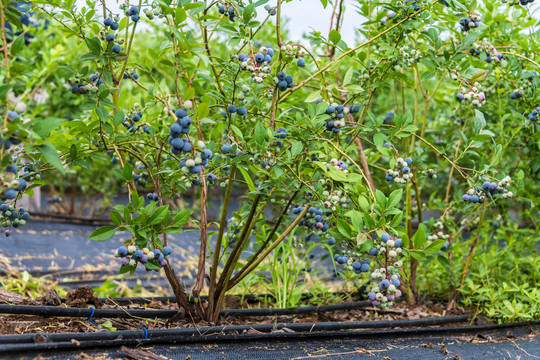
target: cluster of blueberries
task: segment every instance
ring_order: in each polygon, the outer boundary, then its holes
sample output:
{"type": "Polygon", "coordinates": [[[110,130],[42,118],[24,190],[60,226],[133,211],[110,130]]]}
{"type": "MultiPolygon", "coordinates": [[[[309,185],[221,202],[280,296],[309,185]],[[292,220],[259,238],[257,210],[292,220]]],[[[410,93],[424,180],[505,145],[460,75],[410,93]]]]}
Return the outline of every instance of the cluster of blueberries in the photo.
{"type": "MultiPolygon", "coordinates": [[[[217,5],[219,6],[218,9],[219,13],[223,15],[226,14],[228,15],[230,21],[233,22],[235,21],[235,18],[237,15],[236,9],[232,6],[229,6],[227,9],[226,5],[217,5]]],[[[240,8],[238,9],[241,11],[244,9],[240,8]]]]}
{"type": "MultiPolygon", "coordinates": [[[[24,191],[27,185],[26,179],[22,177],[17,179],[18,167],[15,163],[6,167],[5,174],[2,178],[2,183],[0,189],[0,198],[5,201],[6,200],[12,200],[16,198],[19,192],[24,191]]],[[[26,176],[28,179],[29,175],[26,176]]]]}
{"type": "Polygon", "coordinates": [[[375,281],[380,281],[380,283],[372,288],[368,296],[373,305],[387,310],[395,299],[401,296],[401,292],[397,289],[400,284],[400,275],[398,271],[403,265],[402,261],[397,261],[397,256],[402,253],[401,245],[403,240],[387,233],[383,233],[378,239],[375,233],[373,237],[375,246],[369,252],[370,255],[375,256],[379,254],[386,254],[386,265],[372,271],[371,278],[375,281]]]}
{"type": "MultiPolygon", "coordinates": [[[[396,164],[396,169],[388,169],[386,172],[386,180],[390,182],[392,181],[396,183],[400,183],[404,184],[408,182],[414,176],[411,172],[410,166],[412,165],[413,161],[411,157],[404,158],[398,158],[396,164]]],[[[389,144],[388,142],[385,146],[389,144]]]]}
{"type": "Polygon", "coordinates": [[[191,152],[191,144],[188,138],[179,138],[183,134],[189,134],[191,123],[192,125],[192,119],[188,115],[187,110],[183,109],[174,110],[177,120],[170,126],[168,142],[172,147],[171,152],[176,155],[180,154],[182,152],[191,152]]]}
{"type": "MultiPolygon", "coordinates": [[[[138,108],[138,104],[135,105],[137,105],[130,113],[126,115],[122,124],[129,130],[127,131],[133,132],[136,130],[135,127],[135,123],[139,122],[142,118],[143,117],[143,113],[138,108]]],[[[148,126],[146,126],[145,130],[148,134],[148,126]]]]}
{"type": "MultiPolygon", "coordinates": [[[[310,207],[304,218],[297,224],[306,227],[311,230],[317,230],[325,232],[329,229],[329,226],[325,219],[323,210],[318,207],[310,207]]],[[[307,205],[297,205],[292,208],[292,213],[296,215],[302,213],[307,205]]]]}
{"type": "MultiPolygon", "coordinates": [[[[500,62],[503,59],[504,55],[502,54],[494,54],[494,57],[493,57],[491,53],[487,51],[485,51],[486,57],[484,62],[491,63],[495,60],[496,62],[500,62]]],[[[474,56],[479,56],[481,53],[480,49],[470,48],[468,53],[474,56]]]]}
{"type": "MultiPolygon", "coordinates": [[[[103,23],[106,28],[110,28],[111,30],[115,31],[119,29],[119,23],[115,21],[114,21],[110,18],[105,18],[103,23]]],[[[123,41],[123,39],[121,39],[117,40],[115,34],[111,33],[106,33],[108,34],[101,34],[104,35],[104,39],[108,44],[112,44],[115,40],[119,41],[123,41]]],[[[117,43],[112,46],[111,50],[116,54],[120,53],[121,49],[121,47],[119,43],[117,43]]]]}
{"type": "Polygon", "coordinates": [[[264,8],[268,13],[271,16],[275,16],[277,13],[277,7],[273,7],[267,4],[264,8]]]}
{"type": "Polygon", "coordinates": [[[98,72],[89,75],[89,81],[86,81],[80,78],[71,78],[67,81],[70,85],[70,89],[71,93],[76,94],[89,94],[91,93],[96,94],[99,90],[98,86],[104,83],[102,78],[98,72]]]}
{"type": "Polygon", "coordinates": [[[519,99],[523,97],[523,92],[519,89],[514,89],[510,94],[510,99],[515,100],[519,99]]]}
{"type": "Polygon", "coordinates": [[[485,181],[483,184],[481,189],[477,188],[469,189],[467,193],[462,196],[462,200],[466,202],[478,203],[482,203],[486,200],[486,196],[491,198],[494,196],[492,195],[501,194],[502,199],[511,198],[515,195],[507,189],[512,178],[508,177],[503,178],[499,183],[495,182],[485,181]]]}
{"type": "MultiPolygon", "coordinates": [[[[528,118],[530,121],[540,123],[540,106],[534,108],[530,114],[529,113],[528,118]]],[[[0,139],[0,143],[1,145],[1,141],[0,139]]]]}
{"type": "MultiPolygon", "coordinates": [[[[17,131],[10,136],[8,136],[4,137],[0,136],[0,149],[8,150],[13,145],[18,145],[22,143],[22,140],[17,137],[18,133],[17,131]]],[[[14,111],[9,111],[7,115],[8,115],[8,120],[12,121],[13,120],[17,119],[19,116],[18,112],[14,111]]],[[[24,109],[27,107],[23,104],[24,105],[24,109]]],[[[25,111],[20,111],[21,113],[25,111]]]]}
{"type": "Polygon", "coordinates": [[[260,47],[259,51],[253,57],[249,56],[244,53],[240,53],[238,56],[238,60],[240,61],[240,65],[241,69],[247,71],[251,72],[253,81],[256,83],[262,83],[267,76],[272,70],[271,66],[269,65],[275,52],[271,46],[266,46],[264,47],[260,47]]]}
{"type": "Polygon", "coordinates": [[[157,202],[159,198],[158,194],[157,193],[153,193],[151,192],[147,194],[146,197],[149,201],[155,201],[157,202]]]}
{"type": "MultiPolygon", "coordinates": [[[[147,248],[139,249],[134,245],[127,246],[123,246],[119,248],[115,251],[115,257],[120,258],[121,266],[128,266],[132,267],[137,265],[138,262],[145,264],[149,262],[154,262],[158,264],[162,267],[166,266],[168,262],[167,261],[168,256],[172,253],[172,249],[168,246],[164,247],[161,250],[157,248],[152,250],[147,248]]],[[[146,268],[147,272],[148,271],[152,270],[147,267],[146,268]]]]}
{"type": "Polygon", "coordinates": [[[463,32],[467,32],[474,28],[478,28],[480,24],[482,17],[480,14],[473,13],[468,16],[459,20],[459,23],[463,32]]]}
{"type": "Polygon", "coordinates": [[[364,273],[369,271],[370,269],[371,260],[367,258],[366,259],[356,260],[350,259],[348,255],[343,255],[337,254],[333,257],[337,264],[342,265],[348,264],[349,270],[351,270],[356,274],[364,273]]]}
{"type": "Polygon", "coordinates": [[[357,113],[360,109],[358,105],[355,105],[349,108],[344,107],[343,105],[340,105],[333,103],[328,106],[325,113],[331,117],[326,126],[326,130],[338,134],[345,125],[345,121],[343,119],[348,112],[353,113],[357,113]]]}
{"type": "Polygon", "coordinates": [[[126,11],[125,9],[129,6],[128,3],[124,3],[123,6],[124,4],[123,8],[122,5],[120,8],[125,11],[125,12],[127,16],[130,16],[130,19],[134,22],[138,22],[140,19],[138,6],[132,6],[126,11]]]}
{"type": "Polygon", "coordinates": [[[11,228],[18,228],[25,225],[30,218],[30,213],[28,212],[22,207],[17,210],[13,205],[9,205],[5,203],[0,203],[0,226],[1,224],[0,232],[4,232],[5,236],[7,237],[11,235],[11,228]]]}
{"type": "Polygon", "coordinates": [[[232,105],[228,105],[227,110],[232,114],[236,113],[237,114],[241,116],[243,116],[247,114],[247,109],[244,107],[238,107],[238,108],[234,105],[230,104],[232,105]]]}
{"type": "Polygon", "coordinates": [[[294,83],[293,78],[291,75],[286,75],[283,71],[279,71],[277,75],[277,86],[280,91],[284,91],[288,88],[290,88],[294,87],[294,83]]]}

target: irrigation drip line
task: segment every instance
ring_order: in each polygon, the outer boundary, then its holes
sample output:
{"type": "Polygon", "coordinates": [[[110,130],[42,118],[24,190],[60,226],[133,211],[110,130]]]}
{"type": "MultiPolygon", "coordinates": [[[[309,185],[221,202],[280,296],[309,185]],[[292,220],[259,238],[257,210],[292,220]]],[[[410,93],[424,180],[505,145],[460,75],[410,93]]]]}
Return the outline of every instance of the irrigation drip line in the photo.
{"type": "MultiPolygon", "coordinates": [[[[307,323],[290,323],[242,325],[205,326],[194,328],[159,329],[147,330],[149,340],[164,337],[182,337],[205,336],[221,334],[240,334],[246,331],[253,330],[263,333],[270,333],[276,330],[287,329],[296,332],[313,332],[347,330],[364,329],[370,329],[436,325],[467,322],[471,319],[469,315],[407,320],[383,321],[339,322],[307,323]]],[[[141,330],[124,330],[120,331],[108,331],[85,333],[59,333],[41,334],[46,336],[53,342],[59,342],[75,340],[80,341],[102,341],[133,338],[139,340],[144,339],[145,333],[141,330]]],[[[25,334],[21,335],[0,335],[0,344],[32,343],[36,334],[25,334]]]]}
{"type": "MultiPolygon", "coordinates": [[[[147,340],[143,330],[133,331],[133,334],[128,334],[124,331],[117,331],[116,337],[103,338],[101,333],[84,333],[66,334],[43,334],[54,342],[45,343],[33,343],[32,339],[37,334],[23,335],[10,335],[0,336],[0,353],[53,350],[64,349],[101,347],[118,347],[126,345],[189,344],[215,342],[225,343],[230,341],[243,342],[278,339],[292,341],[309,338],[319,338],[323,339],[332,338],[374,338],[419,335],[429,336],[447,334],[477,333],[483,331],[493,331],[512,328],[538,326],[540,321],[532,321],[518,323],[470,326],[447,326],[423,328],[374,330],[341,331],[337,330],[323,331],[295,332],[245,333],[230,334],[216,333],[200,333],[196,331],[191,334],[180,333],[177,331],[186,329],[148,330],[147,340]],[[90,335],[83,338],[77,337],[81,334],[90,335]],[[25,337],[24,341],[20,341],[19,337],[25,337]],[[56,335],[56,341],[52,338],[56,335]]],[[[249,326],[243,326],[244,330],[249,330],[254,328],[249,326]]],[[[283,329],[289,324],[285,324],[278,329],[283,329]]]]}
{"type": "MultiPolygon", "coordinates": [[[[30,315],[49,317],[61,317],[126,318],[136,317],[149,319],[160,318],[170,318],[177,314],[178,310],[156,310],[122,309],[107,309],[77,308],[50,306],[16,305],[0,304],[0,313],[5,314],[30,315]]],[[[292,309],[278,309],[266,308],[244,309],[235,309],[221,310],[220,316],[259,316],[307,314],[333,311],[357,309],[371,306],[370,301],[361,301],[333,305],[319,306],[305,306],[292,309]]]]}

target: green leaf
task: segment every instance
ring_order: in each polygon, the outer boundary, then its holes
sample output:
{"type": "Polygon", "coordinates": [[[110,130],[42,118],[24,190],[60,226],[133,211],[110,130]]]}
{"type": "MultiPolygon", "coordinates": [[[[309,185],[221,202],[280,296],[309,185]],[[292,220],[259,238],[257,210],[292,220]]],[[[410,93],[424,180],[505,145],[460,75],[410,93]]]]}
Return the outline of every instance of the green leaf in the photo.
{"type": "Polygon", "coordinates": [[[369,210],[369,203],[366,197],[362,195],[359,195],[358,200],[359,205],[363,212],[368,212],[369,210]]]}
{"type": "Polygon", "coordinates": [[[341,39],[341,35],[337,30],[333,29],[330,33],[329,35],[329,39],[332,43],[337,44],[341,39]]]}
{"type": "Polygon", "coordinates": [[[413,243],[415,249],[420,249],[425,245],[426,241],[426,234],[425,234],[423,225],[421,224],[418,228],[412,239],[413,243]]]}
{"type": "Polygon", "coordinates": [[[357,232],[361,232],[363,229],[363,215],[359,212],[355,210],[353,210],[348,213],[349,217],[350,215],[352,225],[357,232]]]}
{"type": "Polygon", "coordinates": [[[402,196],[403,190],[401,189],[397,189],[391,193],[388,199],[388,203],[387,208],[392,208],[399,204],[400,201],[402,196]]]}
{"type": "Polygon", "coordinates": [[[291,149],[291,156],[294,157],[302,153],[303,149],[303,145],[301,142],[297,142],[295,143],[294,143],[291,149]]]}
{"type": "Polygon", "coordinates": [[[421,261],[426,260],[427,258],[427,257],[424,253],[415,251],[409,251],[410,256],[415,259],[421,261]]]}
{"type": "Polygon", "coordinates": [[[105,122],[107,120],[108,116],[108,112],[105,108],[101,107],[97,107],[95,110],[99,118],[102,122],[105,122]]]}
{"type": "Polygon", "coordinates": [[[261,145],[264,143],[266,135],[266,131],[263,125],[259,122],[256,123],[255,129],[254,138],[256,142],[260,145],[261,145]]]}
{"type": "Polygon", "coordinates": [[[48,162],[63,174],[65,173],[65,169],[63,167],[62,162],[59,157],[55,148],[51,143],[47,142],[42,145],[38,146],[38,149],[41,153],[46,161],[48,162]]]}
{"type": "Polygon", "coordinates": [[[115,226],[120,226],[122,222],[122,216],[117,211],[111,210],[111,219],[115,226]]]}
{"type": "Polygon", "coordinates": [[[152,214],[148,220],[148,224],[150,225],[154,225],[159,223],[163,221],[169,212],[169,207],[170,206],[166,205],[164,206],[158,207],[152,214]]]}
{"type": "Polygon", "coordinates": [[[123,176],[126,181],[130,181],[134,179],[133,170],[133,168],[130,162],[126,161],[124,165],[123,172],[123,176]]]}
{"type": "Polygon", "coordinates": [[[475,118],[474,122],[475,132],[477,134],[479,134],[482,129],[486,126],[486,121],[483,113],[480,111],[476,109],[475,110],[475,118]]]}
{"type": "Polygon", "coordinates": [[[9,48],[11,55],[15,55],[20,52],[23,48],[25,43],[25,37],[24,35],[20,35],[13,41],[10,48],[9,48]]]}
{"type": "Polygon", "coordinates": [[[386,197],[383,192],[377,189],[376,188],[375,197],[378,205],[379,204],[383,210],[384,208],[385,210],[387,201],[386,197]]]}
{"type": "Polygon", "coordinates": [[[123,111],[119,110],[115,113],[115,114],[113,118],[113,124],[115,127],[119,125],[124,121],[125,115],[123,111]]]}
{"type": "Polygon", "coordinates": [[[429,254],[435,253],[439,251],[445,243],[447,241],[443,239],[439,239],[439,240],[434,241],[425,248],[425,252],[429,254]]]}
{"type": "Polygon", "coordinates": [[[87,45],[91,52],[95,54],[95,55],[99,55],[101,51],[101,46],[100,41],[97,37],[93,37],[91,38],[87,38],[87,45]]]}
{"type": "Polygon", "coordinates": [[[189,218],[191,214],[191,210],[187,209],[185,209],[176,214],[176,215],[172,223],[173,228],[174,227],[181,227],[185,225],[189,220],[189,218]]]}
{"type": "Polygon", "coordinates": [[[116,232],[117,228],[113,226],[103,226],[93,231],[91,235],[89,237],[90,240],[97,241],[104,241],[112,237],[116,232]]]}
{"type": "Polygon", "coordinates": [[[318,89],[317,91],[310,93],[304,101],[304,102],[309,103],[313,102],[320,98],[320,95],[321,93],[318,89]]]}
{"type": "Polygon", "coordinates": [[[49,135],[52,130],[56,129],[59,125],[65,121],[65,119],[57,118],[48,118],[44,119],[38,119],[32,130],[39,136],[43,138],[49,135]]]}

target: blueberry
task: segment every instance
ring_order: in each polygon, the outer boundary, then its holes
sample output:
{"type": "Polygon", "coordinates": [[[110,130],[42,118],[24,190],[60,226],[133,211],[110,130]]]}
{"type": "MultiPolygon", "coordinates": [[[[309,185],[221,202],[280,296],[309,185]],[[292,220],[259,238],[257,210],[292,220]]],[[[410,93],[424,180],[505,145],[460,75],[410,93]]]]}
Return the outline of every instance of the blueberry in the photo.
{"type": "Polygon", "coordinates": [[[162,252],[165,257],[166,256],[170,255],[172,251],[171,247],[167,246],[162,249],[162,252]]]}
{"type": "Polygon", "coordinates": [[[139,13],[139,10],[137,6],[132,6],[128,11],[128,15],[135,15],[139,13]]]}
{"type": "Polygon", "coordinates": [[[147,199],[150,201],[154,200],[153,199],[153,195],[155,194],[151,193],[148,193],[147,195],[147,199]]]}
{"type": "Polygon", "coordinates": [[[462,197],[462,200],[467,202],[471,200],[470,196],[468,194],[464,194],[462,197]]]}
{"type": "Polygon", "coordinates": [[[286,74],[282,71],[278,72],[277,76],[279,80],[285,80],[285,78],[286,74]]]}
{"type": "Polygon", "coordinates": [[[238,56],[238,57],[241,62],[245,62],[243,61],[247,60],[247,55],[243,53],[240,53],[238,56]]]}
{"type": "Polygon", "coordinates": [[[329,106],[326,111],[326,114],[330,115],[334,113],[335,109],[333,106],[329,106]]]}
{"type": "Polygon", "coordinates": [[[120,53],[121,49],[120,45],[115,45],[112,47],[112,51],[115,53],[120,53]]]}
{"type": "Polygon", "coordinates": [[[113,30],[118,30],[119,28],[119,24],[118,22],[114,22],[110,25],[110,29],[113,30]]]}
{"type": "Polygon", "coordinates": [[[371,254],[369,255],[376,256],[378,254],[378,250],[376,248],[372,248],[373,249],[370,249],[369,253],[371,254]]]}
{"type": "Polygon", "coordinates": [[[132,119],[135,123],[136,122],[140,121],[141,117],[137,114],[135,114],[132,119]]]}
{"type": "Polygon", "coordinates": [[[4,196],[7,199],[15,199],[17,195],[17,191],[13,189],[9,189],[5,191],[4,196]]]}
{"type": "Polygon", "coordinates": [[[192,123],[192,119],[190,117],[186,116],[180,119],[180,125],[185,128],[185,127],[189,127],[192,123]]]}
{"type": "Polygon", "coordinates": [[[108,27],[112,25],[113,23],[112,19],[108,18],[105,18],[103,24],[104,22],[104,25],[108,27]]]}
{"type": "Polygon", "coordinates": [[[388,279],[383,279],[385,280],[382,280],[379,286],[379,288],[383,289],[387,289],[390,285],[390,281],[389,283],[388,279]]]}
{"type": "Polygon", "coordinates": [[[126,247],[123,246],[119,248],[118,249],[117,251],[120,257],[125,257],[128,253],[128,251],[126,247]]]}
{"type": "Polygon", "coordinates": [[[288,83],[284,80],[282,80],[278,82],[278,89],[281,91],[285,91],[287,89],[288,85],[288,83]]]}
{"type": "MultiPolygon", "coordinates": [[[[106,41],[109,42],[113,42],[115,39],[115,35],[111,33],[110,33],[106,35],[106,41]]],[[[91,80],[93,80],[92,78],[91,80]]]]}
{"type": "Polygon", "coordinates": [[[291,75],[287,75],[284,80],[289,84],[291,84],[293,81],[293,79],[291,75]]]}
{"type": "Polygon", "coordinates": [[[297,61],[297,65],[300,67],[304,67],[305,65],[305,61],[304,59],[300,59],[297,61]]]}
{"type": "Polygon", "coordinates": [[[361,265],[360,271],[363,272],[368,272],[370,268],[370,265],[367,263],[365,263],[361,265]]]}
{"type": "Polygon", "coordinates": [[[8,117],[13,120],[18,118],[19,116],[16,112],[12,111],[9,111],[8,113],[8,117]]]}
{"type": "Polygon", "coordinates": [[[387,174],[386,176],[386,180],[389,181],[393,181],[394,179],[395,178],[391,175],[387,174]]]}
{"type": "Polygon", "coordinates": [[[328,240],[328,244],[330,245],[334,245],[336,242],[335,238],[331,238],[329,239],[328,240]]]}
{"type": "Polygon", "coordinates": [[[274,52],[273,48],[269,47],[267,47],[268,53],[267,51],[267,55],[270,55],[268,56],[273,57],[274,53],[274,52]]]}
{"type": "Polygon", "coordinates": [[[359,270],[361,267],[362,266],[360,262],[358,261],[354,261],[352,265],[353,269],[359,270]]]}
{"type": "Polygon", "coordinates": [[[255,57],[256,62],[260,64],[261,63],[264,61],[264,55],[260,52],[256,54],[255,57]]]}
{"type": "Polygon", "coordinates": [[[228,111],[231,113],[236,113],[237,109],[236,106],[231,104],[232,105],[228,105],[228,111]]]}
{"type": "Polygon", "coordinates": [[[242,116],[247,114],[247,109],[244,107],[241,107],[237,108],[236,112],[237,114],[242,116]]]}
{"type": "Polygon", "coordinates": [[[388,142],[387,142],[382,146],[389,148],[393,147],[392,146],[392,144],[388,142]]]}
{"type": "Polygon", "coordinates": [[[489,191],[491,187],[491,183],[489,181],[485,181],[487,182],[484,182],[482,186],[485,191],[489,191]]]}
{"type": "Polygon", "coordinates": [[[180,119],[188,116],[188,112],[184,109],[177,109],[175,112],[176,117],[180,119]]]}
{"type": "Polygon", "coordinates": [[[390,241],[390,235],[387,233],[383,233],[381,236],[381,242],[382,240],[385,244],[389,239],[390,241]]]}
{"type": "Polygon", "coordinates": [[[181,126],[178,124],[175,123],[171,125],[169,133],[173,138],[175,138],[179,136],[181,132],[181,126]]]}
{"type": "Polygon", "coordinates": [[[225,14],[226,10],[225,6],[223,5],[221,5],[218,10],[220,14],[225,14]]]}
{"type": "Polygon", "coordinates": [[[476,195],[472,195],[470,198],[470,200],[474,203],[475,203],[479,202],[479,198],[478,195],[474,194],[476,195]]]}
{"type": "Polygon", "coordinates": [[[202,171],[202,167],[199,165],[195,165],[191,170],[191,172],[197,174],[201,172],[202,171]]]}
{"type": "Polygon", "coordinates": [[[371,292],[369,293],[368,294],[368,298],[370,301],[374,301],[376,298],[376,297],[375,293],[371,292]]]}
{"type": "Polygon", "coordinates": [[[412,158],[411,157],[407,157],[405,160],[406,163],[410,166],[413,162],[412,158]]]}
{"type": "Polygon", "coordinates": [[[213,182],[214,182],[215,179],[215,175],[211,173],[209,173],[206,178],[208,180],[206,181],[213,182]]]}
{"type": "Polygon", "coordinates": [[[410,168],[405,166],[402,170],[403,174],[407,174],[410,173],[410,168]]]}

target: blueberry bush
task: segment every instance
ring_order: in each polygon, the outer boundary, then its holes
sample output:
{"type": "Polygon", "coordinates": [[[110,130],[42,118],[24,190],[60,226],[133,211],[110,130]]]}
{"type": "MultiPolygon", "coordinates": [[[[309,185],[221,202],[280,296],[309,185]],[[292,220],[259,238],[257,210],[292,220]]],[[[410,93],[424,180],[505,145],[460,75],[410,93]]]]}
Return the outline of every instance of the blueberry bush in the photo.
{"type": "MultiPolygon", "coordinates": [[[[44,184],[43,174],[70,175],[88,184],[97,180],[127,189],[130,202],[114,206],[109,213],[114,226],[99,227],[89,238],[105,242],[120,230],[132,235],[116,252],[121,273],[133,273],[138,266],[150,271],[164,271],[180,306],[195,317],[216,323],[226,294],[256,271],[269,255],[311,248],[310,242],[324,246],[341,272],[363,279],[372,304],[385,310],[403,295],[411,304],[419,299],[419,289],[448,295],[451,309],[458,299],[476,297],[478,280],[488,285],[492,279],[480,264],[488,248],[494,261],[522,251],[521,242],[512,241],[513,229],[520,228],[530,257],[538,256],[539,121],[537,20],[532,17],[529,2],[506,3],[448,0],[358,1],[355,8],[364,20],[353,43],[346,43],[341,36],[346,9],[344,0],[303,3],[304,7],[332,7],[329,33],[313,31],[303,37],[284,28],[289,0],[232,0],[222,1],[160,0],[121,3],[118,10],[110,9],[108,2],[53,0],[28,4],[38,18],[51,21],[46,27],[25,28],[22,10],[10,2],[2,2],[2,66],[0,91],[2,123],[1,221],[6,235],[29,220],[30,214],[15,204],[22,194],[44,184]],[[196,284],[189,290],[182,285],[168,259],[175,256],[166,235],[180,233],[187,223],[197,226],[200,234],[196,284]],[[221,217],[214,225],[208,221],[207,206],[213,196],[221,202],[221,217]],[[197,212],[179,207],[179,203],[188,191],[198,197],[197,212]],[[229,219],[232,189],[243,194],[239,210],[229,219]],[[46,91],[52,100],[40,104],[30,96],[40,89],[46,91]],[[201,292],[208,292],[208,301],[200,301],[201,292]],[[495,223],[504,225],[492,232],[495,223]]],[[[512,265],[528,281],[536,283],[537,263],[531,268],[512,265]]],[[[483,305],[502,299],[478,299],[483,305]]],[[[285,306],[295,301],[283,298],[285,306]]]]}

